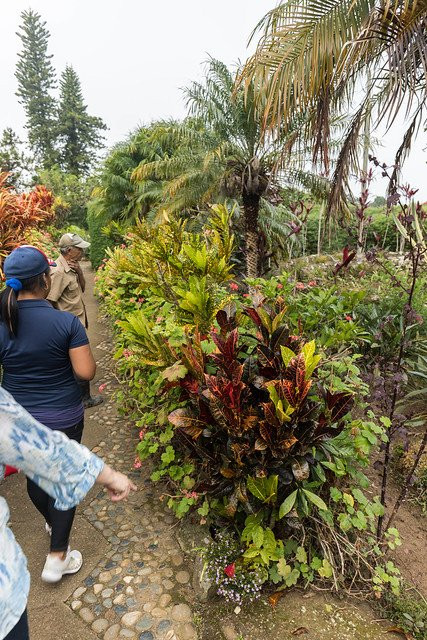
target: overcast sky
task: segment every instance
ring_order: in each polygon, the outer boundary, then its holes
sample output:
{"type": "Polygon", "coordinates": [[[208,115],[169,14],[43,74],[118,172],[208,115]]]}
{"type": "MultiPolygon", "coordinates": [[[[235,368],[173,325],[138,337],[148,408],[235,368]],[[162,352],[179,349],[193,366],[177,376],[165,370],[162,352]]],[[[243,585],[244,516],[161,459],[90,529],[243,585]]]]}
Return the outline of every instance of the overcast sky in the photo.
{"type": "MultiPolygon", "coordinates": [[[[66,64],[72,64],[80,77],[84,96],[91,114],[101,116],[108,126],[108,145],[122,139],[139,124],[163,117],[182,117],[185,113],[180,88],[202,77],[202,63],[209,54],[229,64],[245,59],[250,51],[247,47],[249,35],[261,17],[276,4],[276,0],[125,0],[119,2],[110,0],[34,0],[30,1],[14,0],[3,4],[1,12],[0,66],[1,70],[0,97],[0,129],[10,126],[23,135],[24,113],[15,96],[16,84],[14,73],[20,41],[16,35],[21,11],[31,7],[42,15],[51,34],[50,51],[54,56],[53,63],[59,75],[66,64]]],[[[427,144],[425,133],[421,133],[404,171],[405,180],[420,188],[421,199],[427,200],[426,160],[427,153],[422,150],[427,144]]],[[[384,149],[378,151],[378,156],[391,164],[404,125],[401,120],[384,139],[384,149]]],[[[379,195],[383,193],[386,184],[378,182],[374,189],[379,195]]]]}

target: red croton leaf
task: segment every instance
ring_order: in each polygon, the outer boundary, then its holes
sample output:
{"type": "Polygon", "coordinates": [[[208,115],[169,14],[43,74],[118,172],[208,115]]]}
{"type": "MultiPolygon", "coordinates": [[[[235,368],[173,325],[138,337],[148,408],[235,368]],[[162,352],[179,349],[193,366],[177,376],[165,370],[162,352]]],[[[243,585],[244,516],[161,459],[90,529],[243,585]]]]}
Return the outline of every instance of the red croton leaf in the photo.
{"type": "Polygon", "coordinates": [[[292,380],[282,380],[280,386],[281,390],[283,394],[290,406],[295,408],[298,404],[298,392],[297,388],[295,384],[292,380]]]}
{"type": "Polygon", "coordinates": [[[280,428],[280,422],[277,417],[275,408],[274,403],[271,402],[267,403],[262,403],[262,405],[264,412],[265,419],[268,423],[276,428],[280,428]]]}
{"type": "Polygon", "coordinates": [[[253,308],[248,307],[244,309],[244,311],[253,321],[256,325],[256,326],[260,327],[262,326],[262,322],[260,317],[256,310],[253,308]]]}
{"type": "Polygon", "coordinates": [[[214,332],[211,333],[211,337],[220,352],[224,357],[227,362],[234,360],[237,356],[236,352],[238,341],[238,330],[234,329],[225,340],[216,333],[214,332]]]}
{"type": "Polygon", "coordinates": [[[218,376],[205,374],[205,380],[210,392],[224,404],[224,406],[235,411],[240,411],[240,401],[241,395],[246,386],[242,381],[230,381],[224,378],[218,376]]]}
{"type": "Polygon", "coordinates": [[[273,441],[273,432],[272,434],[273,429],[271,425],[269,423],[265,421],[261,421],[259,425],[259,432],[262,439],[267,445],[271,446],[273,441]]]}
{"type": "Polygon", "coordinates": [[[331,420],[335,422],[342,418],[345,414],[349,412],[354,402],[352,395],[348,393],[343,392],[332,394],[327,390],[326,397],[326,405],[329,410],[331,414],[331,420]]]}
{"type": "Polygon", "coordinates": [[[180,408],[171,412],[168,417],[169,422],[186,433],[194,439],[199,438],[207,424],[192,416],[188,409],[180,408]]]}
{"type": "Polygon", "coordinates": [[[231,563],[224,568],[224,573],[230,578],[234,578],[235,576],[235,563],[231,563]]]}

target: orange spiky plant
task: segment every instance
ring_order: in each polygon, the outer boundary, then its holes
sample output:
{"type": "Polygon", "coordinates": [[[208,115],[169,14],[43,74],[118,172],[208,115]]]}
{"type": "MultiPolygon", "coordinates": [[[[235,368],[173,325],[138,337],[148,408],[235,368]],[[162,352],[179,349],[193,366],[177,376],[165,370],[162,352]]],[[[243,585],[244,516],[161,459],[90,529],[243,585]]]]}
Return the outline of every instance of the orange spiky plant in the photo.
{"type": "Polygon", "coordinates": [[[0,257],[1,261],[16,247],[25,241],[25,233],[32,228],[39,227],[52,219],[54,215],[52,207],[54,199],[53,195],[44,185],[37,185],[31,192],[18,194],[5,184],[9,173],[3,172],[0,176],[0,257]]]}

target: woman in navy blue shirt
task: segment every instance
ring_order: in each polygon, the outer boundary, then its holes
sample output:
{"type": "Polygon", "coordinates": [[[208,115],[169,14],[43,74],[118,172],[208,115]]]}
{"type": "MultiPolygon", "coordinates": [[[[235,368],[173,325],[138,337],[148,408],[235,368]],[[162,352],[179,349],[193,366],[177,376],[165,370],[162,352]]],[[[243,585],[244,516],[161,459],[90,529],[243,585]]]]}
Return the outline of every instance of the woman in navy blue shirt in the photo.
{"type": "MultiPolygon", "coordinates": [[[[76,317],[67,312],[55,310],[46,299],[50,289],[50,264],[43,252],[32,246],[23,246],[14,250],[5,260],[6,287],[0,296],[0,362],[3,368],[2,386],[37,420],[51,429],[60,430],[73,440],[81,441],[84,423],[84,410],[79,387],[76,378],[89,381],[94,377],[96,368],[85,329],[76,317]]],[[[83,564],[80,551],[69,549],[69,537],[76,509],[62,511],[55,508],[53,499],[27,477],[27,489],[30,499],[46,520],[46,528],[51,536],[50,549],[42,574],[42,579],[47,582],[58,582],[63,575],[77,572],[83,564]]]]}

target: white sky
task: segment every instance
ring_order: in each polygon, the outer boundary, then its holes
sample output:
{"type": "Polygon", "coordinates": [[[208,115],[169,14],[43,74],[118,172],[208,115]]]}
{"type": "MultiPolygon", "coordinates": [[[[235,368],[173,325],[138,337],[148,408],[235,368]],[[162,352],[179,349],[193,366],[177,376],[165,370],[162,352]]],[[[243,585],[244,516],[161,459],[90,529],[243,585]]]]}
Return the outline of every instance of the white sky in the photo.
{"type": "MultiPolygon", "coordinates": [[[[3,4],[1,12],[0,66],[1,70],[0,103],[0,130],[9,125],[23,136],[24,112],[15,95],[16,85],[14,74],[20,41],[16,35],[22,10],[31,8],[41,13],[51,34],[50,51],[54,56],[53,63],[59,75],[67,63],[73,65],[81,80],[84,97],[91,114],[101,116],[108,126],[108,145],[122,139],[139,124],[163,117],[182,117],[185,113],[180,88],[202,77],[202,63],[209,54],[230,65],[246,58],[248,37],[260,18],[276,4],[276,0],[134,0],[109,0],[13,0],[3,4]]],[[[426,134],[422,131],[404,170],[404,180],[419,188],[421,199],[427,200],[427,153],[422,150],[427,144],[426,134]]],[[[400,121],[384,140],[384,148],[378,151],[378,157],[390,164],[404,127],[400,121]]],[[[378,181],[373,188],[376,193],[383,194],[386,184],[378,181]]]]}

